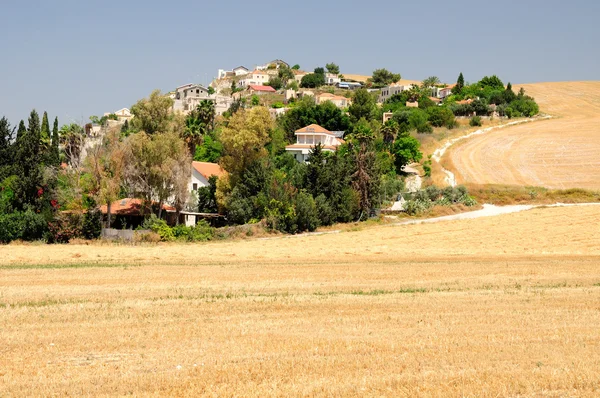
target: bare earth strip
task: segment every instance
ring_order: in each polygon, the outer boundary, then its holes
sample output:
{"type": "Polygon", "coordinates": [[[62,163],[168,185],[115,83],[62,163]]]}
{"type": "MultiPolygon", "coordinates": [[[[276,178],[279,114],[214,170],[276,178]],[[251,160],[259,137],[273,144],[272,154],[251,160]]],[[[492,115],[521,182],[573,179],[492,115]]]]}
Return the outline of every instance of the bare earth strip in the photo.
{"type": "Polygon", "coordinates": [[[600,82],[570,82],[568,83],[544,83],[514,86],[515,91],[523,86],[528,94],[534,96],[540,105],[541,110],[556,117],[551,119],[506,128],[475,137],[450,148],[451,170],[455,173],[458,183],[501,184],[544,186],[550,188],[577,188],[600,189],[600,82]]]}
{"type": "Polygon", "coordinates": [[[582,207],[544,208],[494,217],[433,224],[365,227],[361,230],[327,235],[182,245],[174,244],[136,247],[111,245],[0,245],[0,396],[126,396],[495,396],[598,396],[600,387],[600,206],[582,207]]]}

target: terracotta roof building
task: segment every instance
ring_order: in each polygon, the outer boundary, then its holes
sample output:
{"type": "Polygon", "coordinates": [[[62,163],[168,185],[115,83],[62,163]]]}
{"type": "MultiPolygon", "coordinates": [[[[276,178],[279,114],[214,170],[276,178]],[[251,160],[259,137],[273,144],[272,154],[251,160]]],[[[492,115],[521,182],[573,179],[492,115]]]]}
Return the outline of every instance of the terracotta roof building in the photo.
{"type": "Polygon", "coordinates": [[[332,152],[338,149],[336,148],[343,143],[342,139],[337,137],[334,133],[316,124],[312,124],[296,131],[297,143],[292,145],[288,145],[285,149],[293,155],[298,162],[307,162],[309,158],[311,149],[317,144],[321,144],[324,151],[332,152]]]}
{"type": "Polygon", "coordinates": [[[260,94],[265,93],[273,93],[277,91],[272,87],[270,86],[256,85],[249,85],[248,87],[248,91],[252,93],[260,94]]]}

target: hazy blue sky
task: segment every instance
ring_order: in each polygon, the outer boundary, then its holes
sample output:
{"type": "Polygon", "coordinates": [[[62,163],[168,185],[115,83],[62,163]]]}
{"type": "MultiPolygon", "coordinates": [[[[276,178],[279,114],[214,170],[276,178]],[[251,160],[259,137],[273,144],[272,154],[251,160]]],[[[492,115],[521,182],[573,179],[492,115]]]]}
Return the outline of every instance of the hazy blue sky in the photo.
{"type": "Polygon", "coordinates": [[[165,92],[188,82],[208,83],[220,68],[229,69],[241,64],[250,67],[279,58],[308,70],[333,60],[340,65],[342,73],[370,74],[375,68],[384,67],[409,79],[421,79],[435,74],[447,82],[453,82],[462,70],[467,81],[475,81],[487,74],[497,74],[504,80],[518,83],[571,80],[598,80],[600,70],[600,0],[449,1],[445,0],[413,1],[386,0],[380,1],[252,1],[54,0],[0,0],[0,115],[6,115],[13,124],[26,117],[32,108],[58,116],[61,123],[86,120],[89,116],[128,107],[157,87],[165,92]]]}

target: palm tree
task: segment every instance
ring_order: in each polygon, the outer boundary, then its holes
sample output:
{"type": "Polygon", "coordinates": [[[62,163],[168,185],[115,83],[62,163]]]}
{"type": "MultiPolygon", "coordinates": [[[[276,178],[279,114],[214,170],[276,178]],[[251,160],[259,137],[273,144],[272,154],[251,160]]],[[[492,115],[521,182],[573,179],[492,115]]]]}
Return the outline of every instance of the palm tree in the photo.
{"type": "Polygon", "coordinates": [[[395,139],[399,130],[399,126],[397,122],[394,120],[388,120],[382,127],[381,131],[382,133],[384,142],[388,144],[392,144],[395,139]]]}
{"type": "Polygon", "coordinates": [[[422,87],[424,88],[433,87],[439,84],[440,84],[440,79],[436,76],[430,76],[422,81],[422,87]]]}
{"type": "Polygon", "coordinates": [[[185,122],[186,126],[184,133],[184,138],[188,145],[192,158],[194,157],[196,150],[196,146],[201,144],[205,135],[214,129],[215,111],[214,101],[208,100],[203,100],[191,114],[187,117],[185,122]]]}

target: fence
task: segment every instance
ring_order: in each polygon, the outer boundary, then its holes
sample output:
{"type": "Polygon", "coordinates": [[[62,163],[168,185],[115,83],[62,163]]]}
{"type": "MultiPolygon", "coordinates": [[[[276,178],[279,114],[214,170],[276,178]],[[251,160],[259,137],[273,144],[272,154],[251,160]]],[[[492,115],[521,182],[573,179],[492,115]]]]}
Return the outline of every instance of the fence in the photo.
{"type": "Polygon", "coordinates": [[[115,239],[126,240],[130,241],[133,240],[136,234],[142,234],[150,232],[149,230],[136,230],[138,231],[128,229],[122,230],[111,228],[102,228],[102,238],[111,240],[115,239]]]}

